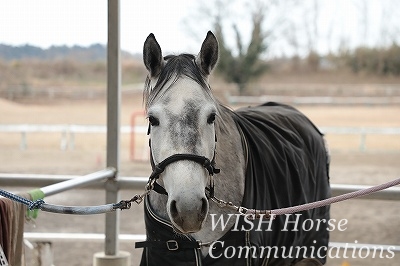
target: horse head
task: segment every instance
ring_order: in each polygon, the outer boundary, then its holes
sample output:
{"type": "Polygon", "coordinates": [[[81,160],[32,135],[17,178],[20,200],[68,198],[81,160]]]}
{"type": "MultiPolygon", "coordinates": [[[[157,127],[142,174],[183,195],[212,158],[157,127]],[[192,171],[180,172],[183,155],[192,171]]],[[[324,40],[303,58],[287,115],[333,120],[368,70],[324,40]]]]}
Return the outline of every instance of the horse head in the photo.
{"type": "Polygon", "coordinates": [[[218,44],[214,35],[209,31],[197,56],[187,54],[173,55],[163,57],[161,49],[153,34],[149,35],[144,43],[143,54],[144,63],[148,71],[144,94],[146,112],[149,122],[150,142],[152,163],[156,166],[170,158],[170,162],[165,164],[165,169],[160,173],[158,181],[165,189],[168,195],[166,210],[169,218],[177,231],[185,234],[198,232],[202,227],[209,209],[209,205],[206,195],[206,188],[209,184],[212,173],[212,165],[215,154],[216,142],[216,135],[214,121],[218,113],[217,103],[213,97],[208,82],[208,78],[218,59],[218,44]],[[201,162],[203,157],[207,165],[201,162]],[[181,155],[178,159],[175,155],[181,155]]]}

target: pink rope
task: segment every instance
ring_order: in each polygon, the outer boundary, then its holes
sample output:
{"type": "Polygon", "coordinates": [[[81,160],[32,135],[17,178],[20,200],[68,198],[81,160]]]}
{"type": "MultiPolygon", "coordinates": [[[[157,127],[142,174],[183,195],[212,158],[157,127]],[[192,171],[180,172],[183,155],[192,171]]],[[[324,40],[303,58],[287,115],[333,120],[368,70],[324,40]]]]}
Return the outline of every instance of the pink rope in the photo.
{"type": "MultiPolygon", "coordinates": [[[[329,205],[333,203],[339,202],[350,199],[358,197],[363,196],[385,189],[400,184],[400,178],[388,182],[380,185],[379,185],[364,189],[344,194],[326,199],[310,203],[300,205],[291,207],[272,210],[269,211],[269,214],[277,216],[278,215],[290,214],[307,210],[321,207],[329,205]]],[[[258,211],[256,210],[249,210],[250,214],[258,211]]]]}

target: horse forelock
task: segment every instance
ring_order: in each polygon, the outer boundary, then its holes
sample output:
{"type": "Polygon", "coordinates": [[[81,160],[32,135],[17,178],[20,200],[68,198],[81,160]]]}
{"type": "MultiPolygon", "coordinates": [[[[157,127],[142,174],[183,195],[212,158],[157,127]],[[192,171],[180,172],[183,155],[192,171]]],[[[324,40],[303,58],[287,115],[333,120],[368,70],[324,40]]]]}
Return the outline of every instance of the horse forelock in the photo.
{"type": "Polygon", "coordinates": [[[154,102],[154,100],[163,95],[173,85],[181,78],[189,78],[196,82],[208,95],[212,98],[211,90],[208,84],[206,78],[202,74],[199,68],[195,62],[195,56],[190,54],[181,54],[179,55],[169,55],[164,57],[165,65],[158,77],[156,84],[152,87],[151,80],[148,76],[145,82],[145,86],[143,96],[144,101],[146,109],[154,102]]]}

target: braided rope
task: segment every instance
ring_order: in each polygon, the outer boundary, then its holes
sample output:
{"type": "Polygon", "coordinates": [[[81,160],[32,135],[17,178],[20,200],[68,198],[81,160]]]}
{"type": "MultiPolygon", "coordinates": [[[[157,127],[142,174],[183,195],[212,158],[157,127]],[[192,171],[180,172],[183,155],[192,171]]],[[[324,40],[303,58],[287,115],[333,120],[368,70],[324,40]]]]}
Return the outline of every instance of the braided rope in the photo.
{"type": "Polygon", "coordinates": [[[35,201],[32,201],[30,205],[28,206],[29,210],[41,209],[42,205],[45,204],[44,200],[40,199],[39,199],[35,201]]]}
{"type": "Polygon", "coordinates": [[[29,207],[35,202],[32,201],[15,194],[8,192],[4,190],[0,189],[0,195],[12,200],[23,204],[29,207]]]}
{"type": "Polygon", "coordinates": [[[62,214],[86,215],[100,214],[115,211],[117,207],[116,208],[116,204],[110,204],[95,206],[66,206],[47,204],[45,203],[40,206],[40,209],[43,211],[62,214]]]}
{"type": "Polygon", "coordinates": [[[269,218],[275,216],[295,213],[307,210],[326,206],[335,203],[354,198],[360,197],[400,184],[400,178],[398,178],[389,182],[368,188],[348,193],[326,199],[296,206],[278,209],[268,210],[260,210],[250,209],[246,210],[245,215],[256,215],[261,213],[266,214],[265,218],[269,218]]]}
{"type": "MultiPolygon", "coordinates": [[[[87,215],[98,214],[115,211],[117,209],[130,209],[130,202],[126,201],[122,201],[118,203],[113,204],[109,204],[97,206],[63,206],[57,205],[47,204],[41,199],[34,201],[27,199],[15,194],[8,192],[4,190],[0,189],[0,195],[12,200],[23,204],[27,206],[29,210],[34,210],[39,209],[43,211],[55,213],[68,214],[87,215]]],[[[133,197],[131,201],[135,201],[137,198],[133,197]]]]}

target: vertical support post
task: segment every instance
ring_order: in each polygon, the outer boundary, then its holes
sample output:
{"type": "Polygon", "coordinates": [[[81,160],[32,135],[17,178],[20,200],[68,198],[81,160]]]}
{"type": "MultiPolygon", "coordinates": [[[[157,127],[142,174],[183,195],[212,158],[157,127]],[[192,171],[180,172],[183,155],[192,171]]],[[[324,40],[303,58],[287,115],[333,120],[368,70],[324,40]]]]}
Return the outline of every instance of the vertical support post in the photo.
{"type": "Polygon", "coordinates": [[[35,253],[34,262],[30,262],[35,266],[50,266],[54,265],[53,262],[52,242],[37,242],[35,246],[35,253]]]}
{"type": "Polygon", "coordinates": [[[361,152],[365,152],[366,150],[366,134],[367,134],[364,129],[361,134],[360,141],[360,145],[359,149],[361,152]]]}
{"type": "Polygon", "coordinates": [[[75,133],[70,129],[69,128],[69,133],[68,146],[69,150],[74,150],[75,144],[75,133]]]}
{"type": "Polygon", "coordinates": [[[68,143],[68,135],[67,130],[63,130],[61,134],[60,149],[60,150],[65,151],[67,149],[68,143]]]}
{"type": "MultiPolygon", "coordinates": [[[[120,82],[121,84],[120,58],[120,0],[108,0],[108,34],[107,57],[107,167],[112,167],[116,169],[118,176],[119,164],[119,147],[120,141],[119,137],[120,119],[120,82]]],[[[106,236],[105,249],[105,255],[117,255],[119,247],[118,243],[119,225],[119,212],[114,212],[106,214],[106,225],[105,232],[106,236]]],[[[115,184],[116,175],[115,179],[108,179],[106,186],[106,203],[113,203],[119,201],[119,191],[115,184]]]]}
{"type": "MultiPolygon", "coordinates": [[[[118,178],[119,162],[120,130],[120,105],[121,99],[120,85],[121,81],[120,60],[120,0],[108,0],[108,33],[107,56],[107,167],[112,167],[116,169],[116,177],[108,179],[105,186],[106,190],[106,203],[112,203],[119,202],[119,189],[116,180],[118,178]]],[[[119,241],[118,241],[120,221],[120,213],[118,211],[106,214],[105,223],[105,247],[104,252],[94,254],[93,263],[94,266],[129,266],[130,254],[127,252],[119,251],[119,241]]]]}
{"type": "Polygon", "coordinates": [[[135,113],[133,113],[131,114],[131,118],[130,131],[131,129],[130,136],[130,160],[133,161],[135,160],[135,113]]]}
{"type": "Polygon", "coordinates": [[[26,150],[27,148],[26,132],[24,131],[22,132],[21,133],[21,139],[20,146],[20,150],[26,150]]]}

